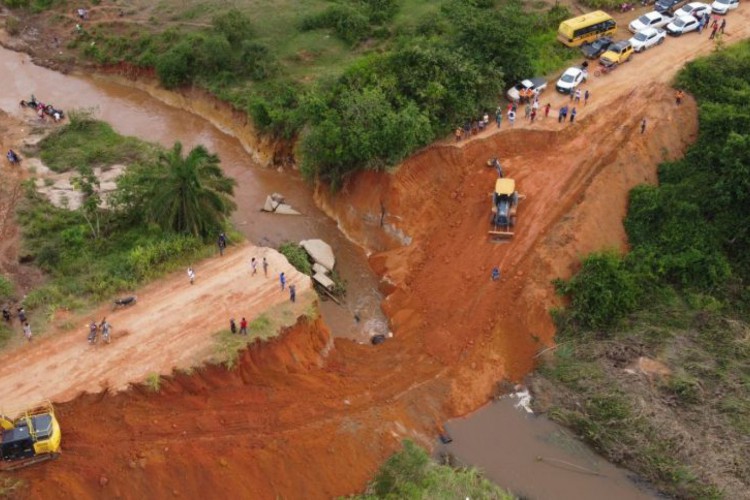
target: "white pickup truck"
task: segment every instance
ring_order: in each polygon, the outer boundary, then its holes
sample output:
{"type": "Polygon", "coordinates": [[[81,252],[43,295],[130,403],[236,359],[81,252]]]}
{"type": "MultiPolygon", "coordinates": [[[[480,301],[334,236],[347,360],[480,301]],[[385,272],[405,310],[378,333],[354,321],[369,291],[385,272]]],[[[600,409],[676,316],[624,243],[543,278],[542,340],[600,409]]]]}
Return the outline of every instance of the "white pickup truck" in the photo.
{"type": "Polygon", "coordinates": [[[506,95],[510,101],[516,102],[520,100],[523,93],[530,91],[532,91],[535,96],[539,94],[547,88],[547,81],[541,77],[537,77],[524,80],[518,83],[508,90],[506,95]]]}

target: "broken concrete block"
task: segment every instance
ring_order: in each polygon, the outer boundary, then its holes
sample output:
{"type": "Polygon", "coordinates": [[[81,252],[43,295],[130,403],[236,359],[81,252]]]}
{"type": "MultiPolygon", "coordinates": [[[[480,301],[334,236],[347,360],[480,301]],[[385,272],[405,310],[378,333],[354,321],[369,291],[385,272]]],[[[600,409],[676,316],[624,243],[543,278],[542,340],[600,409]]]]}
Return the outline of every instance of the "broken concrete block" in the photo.
{"type": "Polygon", "coordinates": [[[320,273],[316,273],[313,277],[313,279],[328,290],[332,290],[335,284],[327,275],[320,273]]]}
{"type": "Polygon", "coordinates": [[[318,239],[313,239],[309,240],[304,240],[299,243],[307,252],[313,260],[315,262],[320,264],[330,271],[333,270],[335,263],[335,258],[331,247],[325,241],[318,239]]]}

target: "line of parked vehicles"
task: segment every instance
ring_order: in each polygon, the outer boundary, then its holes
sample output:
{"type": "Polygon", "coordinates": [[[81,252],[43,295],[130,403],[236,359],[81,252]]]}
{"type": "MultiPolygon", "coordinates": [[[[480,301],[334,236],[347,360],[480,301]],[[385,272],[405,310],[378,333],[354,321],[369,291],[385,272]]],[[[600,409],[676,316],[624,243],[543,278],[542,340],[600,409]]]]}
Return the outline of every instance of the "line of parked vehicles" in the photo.
{"type": "MultiPolygon", "coordinates": [[[[634,34],[629,40],[615,41],[612,37],[616,29],[616,25],[610,16],[599,10],[561,23],[558,38],[564,44],[572,47],[578,46],[586,59],[599,59],[599,65],[594,71],[595,76],[606,74],[631,59],[632,55],[662,44],[668,35],[679,36],[699,29],[700,19],[706,14],[718,14],[723,15],[739,7],[739,0],[716,0],[710,4],[699,2],[685,3],[685,0],[657,0],[654,5],[654,10],[638,17],[628,24],[628,30],[634,34]]],[[[569,68],[561,75],[556,84],[556,91],[563,93],[571,93],[589,77],[587,61],[581,65],[569,68]]],[[[507,97],[512,101],[531,99],[547,88],[547,80],[537,77],[519,82],[507,92],[507,97]]]]}

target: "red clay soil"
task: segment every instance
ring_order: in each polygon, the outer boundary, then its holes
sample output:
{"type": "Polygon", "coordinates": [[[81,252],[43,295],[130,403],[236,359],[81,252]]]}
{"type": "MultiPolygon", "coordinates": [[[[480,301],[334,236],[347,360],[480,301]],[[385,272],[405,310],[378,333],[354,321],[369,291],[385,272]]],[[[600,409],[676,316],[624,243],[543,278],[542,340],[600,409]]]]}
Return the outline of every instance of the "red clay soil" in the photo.
{"type": "MultiPolygon", "coordinates": [[[[696,107],[691,99],[677,107],[666,84],[681,62],[711,49],[705,37],[689,35],[639,57],[618,72],[591,83],[595,99],[574,125],[558,125],[554,118],[529,126],[520,119],[515,130],[492,133],[463,145],[437,144],[412,157],[392,176],[369,173],[358,175],[334,201],[318,192],[319,201],[349,233],[377,252],[370,257],[373,267],[386,278],[388,295],[384,305],[396,337],[375,348],[337,339],[332,349],[325,325],[304,320],[273,342],[255,346],[245,353],[237,371],[210,366],[190,375],[175,375],[158,394],[139,389],[117,394],[86,395],[57,407],[63,430],[63,454],[58,461],[18,472],[30,485],[22,496],[53,498],[162,498],[172,496],[212,498],[326,498],[360,491],[379,465],[407,437],[430,446],[441,421],[480,407],[503,379],[518,380],[533,368],[535,352],[552,342],[554,330],[547,310],[557,304],[550,281],[557,276],[568,277],[584,253],[607,247],[626,247],[622,222],[629,188],[641,182],[654,182],[657,163],[680,155],[697,133],[696,107]],[[484,162],[496,153],[527,198],[521,202],[516,237],[502,245],[488,242],[490,195],[496,174],[484,162]],[[504,271],[500,283],[490,281],[490,269],[497,265],[504,271]],[[411,237],[411,245],[403,247],[385,233],[411,237]],[[647,133],[641,136],[639,123],[645,115],[649,121],[647,133]]],[[[748,32],[750,12],[744,3],[728,21],[748,32]]],[[[556,109],[563,98],[550,96],[556,109]]]]}

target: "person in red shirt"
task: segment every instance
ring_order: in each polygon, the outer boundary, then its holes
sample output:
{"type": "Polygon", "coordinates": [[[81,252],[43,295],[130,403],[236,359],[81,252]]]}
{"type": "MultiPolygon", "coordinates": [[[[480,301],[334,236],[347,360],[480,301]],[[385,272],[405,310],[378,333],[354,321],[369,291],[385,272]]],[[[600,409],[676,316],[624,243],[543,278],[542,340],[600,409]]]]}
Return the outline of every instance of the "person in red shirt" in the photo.
{"type": "Polygon", "coordinates": [[[240,324],[240,329],[239,333],[244,335],[248,335],[247,328],[248,324],[246,318],[242,317],[240,324]]]}

